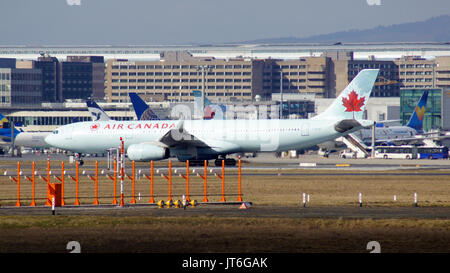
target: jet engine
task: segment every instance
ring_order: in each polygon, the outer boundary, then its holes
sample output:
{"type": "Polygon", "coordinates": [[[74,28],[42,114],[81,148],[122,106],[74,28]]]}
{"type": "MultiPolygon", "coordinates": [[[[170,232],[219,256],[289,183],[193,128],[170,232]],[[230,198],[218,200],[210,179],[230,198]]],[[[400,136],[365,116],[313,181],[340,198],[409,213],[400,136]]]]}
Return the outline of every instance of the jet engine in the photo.
{"type": "Polygon", "coordinates": [[[157,146],[150,144],[142,143],[140,144],[133,144],[129,146],[127,150],[127,154],[129,159],[135,161],[143,161],[160,160],[165,159],[169,157],[170,153],[169,149],[157,146]]]}

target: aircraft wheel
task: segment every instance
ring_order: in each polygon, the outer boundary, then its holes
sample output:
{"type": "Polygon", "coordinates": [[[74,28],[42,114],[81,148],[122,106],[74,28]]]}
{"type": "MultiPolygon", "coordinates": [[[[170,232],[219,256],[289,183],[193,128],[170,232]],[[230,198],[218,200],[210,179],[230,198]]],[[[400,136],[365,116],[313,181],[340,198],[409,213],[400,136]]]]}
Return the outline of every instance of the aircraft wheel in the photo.
{"type": "Polygon", "coordinates": [[[228,158],[230,159],[225,159],[225,165],[228,166],[235,166],[236,164],[236,160],[232,158],[228,158]]]}

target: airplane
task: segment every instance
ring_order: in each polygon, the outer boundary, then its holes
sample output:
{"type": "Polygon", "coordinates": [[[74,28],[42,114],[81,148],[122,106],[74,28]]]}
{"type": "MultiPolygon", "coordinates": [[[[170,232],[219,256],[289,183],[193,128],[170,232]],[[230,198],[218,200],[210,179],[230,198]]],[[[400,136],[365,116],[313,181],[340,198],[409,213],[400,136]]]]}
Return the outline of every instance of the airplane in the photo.
{"type": "MultiPolygon", "coordinates": [[[[376,122],[382,125],[381,127],[375,125],[375,145],[390,145],[419,142],[425,139],[423,136],[423,120],[426,109],[427,98],[428,96],[428,91],[424,91],[415,108],[408,123],[404,126],[384,126],[388,123],[397,122],[397,120],[376,122]]],[[[340,138],[336,140],[324,142],[318,145],[320,155],[327,156],[331,152],[341,150],[347,148],[347,147],[340,138]]],[[[358,141],[362,142],[366,145],[371,145],[372,139],[372,128],[368,129],[363,129],[351,134],[356,137],[358,141]]]]}
{"type": "Polygon", "coordinates": [[[137,93],[133,92],[129,92],[129,96],[136,114],[138,120],[160,120],[158,116],[153,112],[145,101],[141,99],[137,93]]]}
{"type": "MultiPolygon", "coordinates": [[[[49,144],[45,142],[45,138],[52,132],[50,131],[45,131],[35,132],[23,131],[20,127],[20,131],[14,128],[14,145],[21,147],[33,148],[37,149],[52,148],[49,144]]],[[[86,101],[88,109],[92,116],[92,120],[110,120],[110,118],[98,104],[93,101],[86,101]]],[[[0,138],[4,143],[10,143],[12,138],[11,133],[11,129],[7,118],[0,114],[0,138]]]]}
{"type": "Polygon", "coordinates": [[[99,121],[82,122],[60,126],[44,140],[51,146],[79,153],[100,153],[110,148],[119,147],[123,139],[127,155],[130,160],[141,161],[162,160],[171,157],[176,157],[180,161],[193,160],[197,161],[215,159],[216,166],[221,163],[220,158],[224,159],[227,165],[232,165],[236,163],[234,159],[227,161],[226,156],[230,154],[242,152],[273,152],[305,148],[352,133],[363,128],[373,126],[374,122],[370,120],[363,120],[362,116],[378,73],[380,69],[365,69],[358,74],[324,112],[310,119],[285,120],[281,119],[269,119],[247,120],[240,119],[218,120],[169,120],[147,121],[123,121],[119,122],[99,121]]]}
{"type": "MultiPolygon", "coordinates": [[[[21,129],[17,130],[15,126],[13,130],[14,132],[14,146],[20,146],[32,148],[48,148],[50,147],[44,140],[47,135],[52,132],[26,132],[21,129]]],[[[7,118],[0,114],[0,137],[3,142],[3,144],[10,143],[12,138],[12,131],[10,123],[7,118]]]]}
{"type": "MultiPolygon", "coordinates": [[[[392,143],[397,144],[416,142],[420,141],[421,138],[419,136],[423,134],[423,121],[426,110],[426,107],[428,95],[428,91],[426,89],[423,93],[414,109],[412,114],[407,124],[402,126],[375,127],[375,144],[377,145],[382,144],[387,145],[392,143]]],[[[372,140],[372,129],[365,129],[355,133],[353,134],[366,144],[370,144],[372,140]]]]}
{"type": "MultiPolygon", "coordinates": [[[[203,114],[203,119],[224,119],[225,117],[226,107],[225,105],[213,104],[205,95],[205,102],[204,104],[205,108],[203,114]]],[[[197,90],[193,90],[194,100],[194,113],[198,113],[201,112],[202,102],[201,103],[202,98],[202,94],[201,91],[197,90]]],[[[201,113],[197,115],[201,117],[201,113]]]]}

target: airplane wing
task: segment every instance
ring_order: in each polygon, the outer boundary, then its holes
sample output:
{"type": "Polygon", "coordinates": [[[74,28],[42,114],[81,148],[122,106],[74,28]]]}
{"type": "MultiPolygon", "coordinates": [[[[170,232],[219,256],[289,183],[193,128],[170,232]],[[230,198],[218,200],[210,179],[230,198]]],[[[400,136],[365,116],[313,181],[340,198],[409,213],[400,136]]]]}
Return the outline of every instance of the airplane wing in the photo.
{"type": "Polygon", "coordinates": [[[212,140],[207,143],[188,132],[184,128],[184,122],[180,121],[175,128],[170,130],[163,136],[159,139],[156,145],[168,148],[172,148],[185,146],[198,147],[209,148],[217,152],[232,152],[238,150],[240,147],[236,144],[225,141],[219,140],[212,140]]]}
{"type": "Polygon", "coordinates": [[[335,130],[338,132],[343,133],[347,131],[351,130],[356,127],[362,127],[366,128],[372,126],[373,126],[374,122],[369,120],[362,120],[348,119],[344,119],[335,124],[335,130]]]}
{"type": "Polygon", "coordinates": [[[177,125],[176,128],[170,130],[164,135],[160,138],[158,142],[161,143],[167,147],[183,146],[184,145],[202,147],[208,147],[208,145],[191,134],[187,132],[184,128],[184,121],[180,121],[177,125]]]}

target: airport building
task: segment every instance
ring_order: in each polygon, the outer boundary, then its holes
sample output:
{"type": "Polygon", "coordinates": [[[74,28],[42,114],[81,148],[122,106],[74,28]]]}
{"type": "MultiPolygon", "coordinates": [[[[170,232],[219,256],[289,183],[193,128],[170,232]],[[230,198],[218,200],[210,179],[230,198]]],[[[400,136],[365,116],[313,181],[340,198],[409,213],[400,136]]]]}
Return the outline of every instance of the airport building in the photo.
{"type": "Polygon", "coordinates": [[[331,58],[320,56],[322,57],[310,57],[294,59],[284,60],[265,59],[264,62],[263,80],[264,98],[271,98],[271,94],[278,93],[310,94],[320,98],[334,97],[334,92],[330,92],[331,88],[330,78],[331,74],[331,58]]]}
{"type": "Polygon", "coordinates": [[[215,101],[234,101],[251,100],[256,95],[262,95],[262,72],[265,63],[261,60],[252,60],[240,58],[232,59],[196,58],[186,52],[166,52],[161,54],[161,60],[153,61],[132,61],[120,59],[111,59],[107,61],[106,76],[106,101],[111,102],[123,102],[128,101],[128,92],[138,92],[144,99],[150,101],[193,101],[192,90],[202,90],[203,78],[205,86],[206,95],[215,101]],[[200,71],[204,66],[205,72],[200,71]]]}
{"type": "Polygon", "coordinates": [[[193,101],[192,90],[202,90],[203,75],[200,67],[207,67],[204,78],[206,95],[213,101],[222,102],[253,101],[257,95],[263,100],[271,100],[271,93],[278,92],[314,94],[318,97],[330,97],[328,80],[330,63],[330,59],[326,57],[317,57],[301,58],[294,60],[254,59],[240,58],[226,59],[204,58],[194,57],[186,52],[163,52],[159,61],[134,61],[115,59],[108,59],[106,69],[106,97],[109,102],[128,101],[128,92],[137,92],[149,101],[193,101]]]}
{"type": "Polygon", "coordinates": [[[362,69],[378,69],[380,70],[371,95],[373,97],[398,97],[400,86],[398,79],[398,69],[396,64],[391,60],[384,60],[376,59],[374,55],[370,56],[366,59],[354,59],[354,52],[350,51],[348,52],[326,52],[324,56],[330,57],[332,61],[331,66],[332,66],[329,81],[331,82],[330,87],[330,92],[334,92],[335,97],[337,97],[341,91],[345,89],[345,88],[362,69]]]}
{"type": "Polygon", "coordinates": [[[450,56],[441,56],[431,60],[418,56],[404,56],[404,57],[396,59],[394,61],[398,67],[399,73],[399,79],[402,88],[441,88],[443,89],[450,88],[450,56]]]}
{"type": "Polygon", "coordinates": [[[44,55],[35,60],[0,59],[0,67],[7,65],[12,68],[23,69],[34,69],[42,71],[42,79],[41,86],[42,94],[40,99],[34,103],[47,102],[63,102],[68,99],[86,99],[90,98],[99,99],[104,99],[104,80],[105,66],[103,56],[68,56],[66,61],[59,61],[57,58],[44,55]]]}
{"type": "Polygon", "coordinates": [[[0,108],[15,106],[26,107],[39,105],[40,107],[42,96],[42,79],[41,81],[42,74],[40,69],[27,69],[5,68],[0,68],[0,108]]]}

